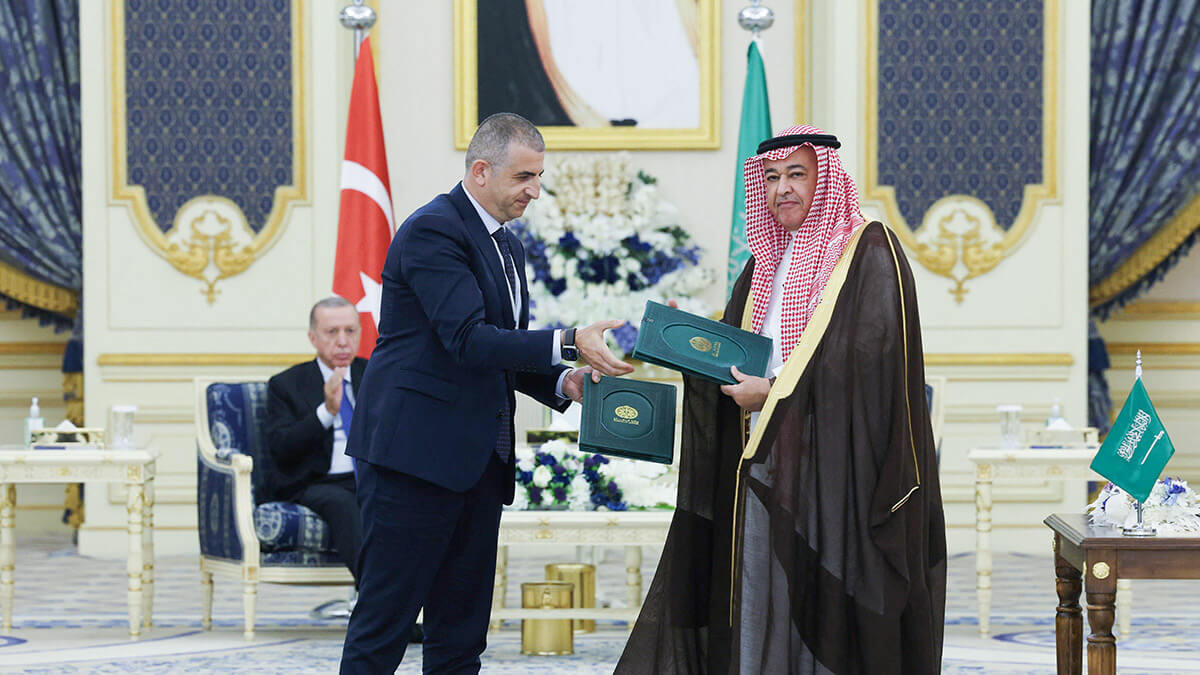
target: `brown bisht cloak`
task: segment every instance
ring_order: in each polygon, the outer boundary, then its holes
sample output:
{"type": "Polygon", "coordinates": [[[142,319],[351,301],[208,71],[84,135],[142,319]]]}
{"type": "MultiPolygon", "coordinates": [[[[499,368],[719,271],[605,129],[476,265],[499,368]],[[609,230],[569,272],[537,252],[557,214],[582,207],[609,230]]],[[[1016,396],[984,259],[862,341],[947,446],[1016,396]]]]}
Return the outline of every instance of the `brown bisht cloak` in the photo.
{"type": "MultiPolygon", "coordinates": [[[[859,229],[832,275],[816,311],[774,385],[752,435],[747,433],[747,415],[714,384],[686,377],[678,504],[664,552],[616,673],[852,673],[924,675],[940,672],[946,583],[945,527],[932,432],[924,389],[924,366],[913,276],[895,235],[876,222],[859,229]]],[[[735,284],[723,321],[747,328],[752,259],[735,284]]]]}

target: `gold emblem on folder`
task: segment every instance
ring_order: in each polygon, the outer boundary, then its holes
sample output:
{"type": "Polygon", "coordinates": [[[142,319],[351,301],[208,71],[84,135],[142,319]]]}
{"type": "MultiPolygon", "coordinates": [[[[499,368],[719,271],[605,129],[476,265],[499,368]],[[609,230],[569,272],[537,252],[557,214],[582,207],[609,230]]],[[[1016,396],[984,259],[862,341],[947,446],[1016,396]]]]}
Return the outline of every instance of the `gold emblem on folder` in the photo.
{"type": "Polygon", "coordinates": [[[628,420],[636,419],[639,414],[636,408],[627,405],[623,405],[616,408],[614,412],[620,418],[628,420]]]}
{"type": "Polygon", "coordinates": [[[689,340],[690,345],[696,350],[702,352],[709,352],[712,348],[712,343],[707,339],[697,335],[689,340]]]}

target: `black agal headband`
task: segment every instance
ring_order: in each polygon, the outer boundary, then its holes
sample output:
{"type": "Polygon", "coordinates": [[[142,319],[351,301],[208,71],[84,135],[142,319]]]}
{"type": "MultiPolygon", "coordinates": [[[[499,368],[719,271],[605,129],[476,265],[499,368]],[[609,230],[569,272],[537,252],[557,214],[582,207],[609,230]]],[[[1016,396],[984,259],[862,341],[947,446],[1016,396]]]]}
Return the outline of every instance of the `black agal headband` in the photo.
{"type": "Polygon", "coordinates": [[[761,142],[757,148],[757,154],[763,154],[775,149],[801,145],[805,143],[809,143],[815,146],[827,146],[836,149],[841,148],[841,142],[832,134],[794,134],[770,138],[761,142]]]}

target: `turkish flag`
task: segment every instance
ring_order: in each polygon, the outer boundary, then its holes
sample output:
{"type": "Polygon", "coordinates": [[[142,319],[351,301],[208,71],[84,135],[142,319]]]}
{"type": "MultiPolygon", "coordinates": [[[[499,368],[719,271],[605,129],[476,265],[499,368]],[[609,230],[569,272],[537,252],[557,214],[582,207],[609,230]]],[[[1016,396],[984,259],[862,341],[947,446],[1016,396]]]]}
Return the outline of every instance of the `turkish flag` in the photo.
{"type": "Polygon", "coordinates": [[[338,233],[334,267],[333,292],[355,304],[360,314],[362,336],[358,356],[369,358],[377,341],[381,296],[381,274],[390,242],[395,228],[377,86],[369,38],[361,42],[350,99],[345,152],[342,167],[338,233]]]}

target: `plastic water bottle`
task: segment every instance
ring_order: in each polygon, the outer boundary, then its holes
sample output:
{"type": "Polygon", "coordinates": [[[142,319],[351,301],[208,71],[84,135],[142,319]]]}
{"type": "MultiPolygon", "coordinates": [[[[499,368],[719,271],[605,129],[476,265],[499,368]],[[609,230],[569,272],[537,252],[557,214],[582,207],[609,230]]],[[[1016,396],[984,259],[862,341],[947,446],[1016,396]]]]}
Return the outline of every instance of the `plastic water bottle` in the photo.
{"type": "Polygon", "coordinates": [[[28,416],[25,420],[24,431],[24,444],[26,448],[32,447],[33,437],[33,431],[44,428],[44,421],[41,415],[37,397],[33,397],[28,416]]]}
{"type": "Polygon", "coordinates": [[[1061,399],[1056,397],[1052,406],[1049,417],[1046,420],[1046,426],[1049,427],[1056,423],[1064,420],[1062,413],[1061,399]]]}

